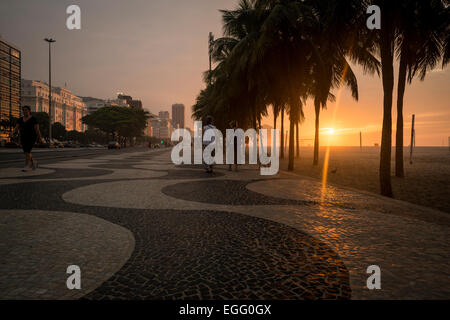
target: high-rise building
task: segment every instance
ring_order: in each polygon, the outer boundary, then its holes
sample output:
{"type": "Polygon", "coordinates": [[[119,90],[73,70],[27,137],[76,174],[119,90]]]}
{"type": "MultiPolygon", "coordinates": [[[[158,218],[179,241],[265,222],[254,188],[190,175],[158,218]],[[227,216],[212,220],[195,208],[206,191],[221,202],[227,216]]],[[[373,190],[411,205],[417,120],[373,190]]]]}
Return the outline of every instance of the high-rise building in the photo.
{"type": "MultiPolygon", "coordinates": [[[[14,45],[5,41],[5,40],[0,37],[0,120],[9,120],[20,117],[21,85],[21,51],[14,45]]],[[[9,127],[4,128],[0,126],[0,140],[9,140],[9,127]]]]}
{"type": "Polygon", "coordinates": [[[151,136],[161,138],[170,138],[174,129],[168,115],[169,113],[166,111],[161,111],[163,112],[159,112],[159,117],[154,117],[150,119],[151,129],[151,136]]]}
{"type": "Polygon", "coordinates": [[[182,104],[173,104],[172,107],[172,122],[175,128],[184,128],[185,126],[185,106],[182,104]]]}
{"type": "Polygon", "coordinates": [[[148,137],[154,137],[152,122],[156,117],[155,115],[149,112],[149,118],[147,120],[147,127],[145,132],[148,137]]]}
{"type": "Polygon", "coordinates": [[[172,134],[173,130],[173,128],[170,121],[169,120],[161,119],[160,122],[159,133],[159,137],[162,138],[170,138],[172,134]]]}
{"type": "Polygon", "coordinates": [[[170,119],[170,115],[168,111],[160,111],[158,115],[158,117],[162,120],[168,120],[170,119]]]}
{"type": "Polygon", "coordinates": [[[151,131],[150,136],[159,138],[160,136],[160,120],[157,118],[151,118],[153,119],[149,119],[151,128],[151,131]]]}

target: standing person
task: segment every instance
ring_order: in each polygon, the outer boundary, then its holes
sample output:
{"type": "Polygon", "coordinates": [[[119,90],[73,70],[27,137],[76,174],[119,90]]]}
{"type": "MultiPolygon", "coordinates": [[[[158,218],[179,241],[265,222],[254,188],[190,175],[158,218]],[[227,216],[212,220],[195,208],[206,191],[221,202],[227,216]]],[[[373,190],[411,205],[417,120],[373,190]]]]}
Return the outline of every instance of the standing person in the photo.
{"type": "Polygon", "coordinates": [[[34,171],[37,167],[37,162],[32,156],[31,151],[38,137],[41,142],[42,140],[41,133],[39,129],[39,125],[36,118],[31,115],[31,107],[27,106],[22,107],[23,115],[18,121],[14,131],[15,135],[20,130],[20,139],[23,151],[25,155],[25,167],[21,170],[25,172],[30,171],[30,162],[34,171]]]}
{"type": "MultiPolygon", "coordinates": [[[[207,116],[205,120],[206,124],[203,128],[203,132],[206,133],[207,130],[215,130],[216,128],[212,123],[213,121],[212,116],[207,116]]],[[[203,144],[204,148],[215,141],[215,137],[213,136],[210,141],[203,141],[203,144]]],[[[207,174],[208,173],[212,173],[213,171],[213,165],[211,164],[212,165],[205,164],[207,174]]],[[[214,158],[215,156],[215,150],[213,150],[212,155],[214,158]]]]}
{"type": "MultiPolygon", "coordinates": [[[[234,162],[235,170],[237,173],[238,169],[238,158],[237,160],[238,145],[237,136],[235,136],[234,139],[234,162]]],[[[231,129],[236,130],[237,130],[237,122],[238,121],[234,120],[229,123],[231,129]]],[[[232,171],[232,164],[229,164],[229,166],[228,170],[231,171],[232,171]]]]}

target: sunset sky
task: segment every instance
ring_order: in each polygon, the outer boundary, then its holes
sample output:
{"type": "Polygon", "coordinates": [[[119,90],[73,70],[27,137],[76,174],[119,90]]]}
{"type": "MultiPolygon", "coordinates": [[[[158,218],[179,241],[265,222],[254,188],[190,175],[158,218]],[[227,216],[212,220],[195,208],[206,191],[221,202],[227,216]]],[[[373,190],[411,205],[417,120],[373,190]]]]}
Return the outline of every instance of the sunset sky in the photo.
{"type": "MultiPolygon", "coordinates": [[[[0,35],[6,40],[17,45],[22,51],[22,78],[48,81],[48,50],[43,38],[52,37],[57,40],[53,48],[53,83],[57,86],[67,85],[76,95],[103,98],[115,98],[116,92],[123,92],[143,101],[145,108],[154,113],[163,110],[171,110],[172,103],[182,103],[186,105],[186,125],[192,127],[190,110],[198,93],[203,87],[202,74],[208,67],[208,32],[213,32],[217,38],[222,34],[220,9],[232,9],[238,2],[233,0],[121,0],[57,1],[1,0],[0,5],[0,35]],[[75,3],[81,7],[82,29],[73,31],[66,30],[66,7],[75,3]]],[[[382,119],[382,93],[381,80],[376,76],[363,75],[359,67],[354,67],[359,83],[360,102],[353,101],[347,89],[343,89],[339,104],[333,102],[321,114],[322,141],[335,145],[359,145],[359,131],[363,133],[363,145],[379,144],[382,119]],[[330,128],[334,128],[334,135],[330,134],[330,128]]],[[[405,145],[409,145],[409,135],[412,113],[416,114],[416,144],[422,146],[438,146],[447,145],[450,134],[450,70],[448,66],[444,71],[439,69],[429,73],[424,83],[416,80],[406,90],[404,113],[405,121],[405,145]]],[[[306,117],[300,132],[304,145],[312,144],[314,129],[314,115],[311,102],[304,109],[306,117]]],[[[273,120],[269,118],[263,122],[273,126],[273,120]]]]}

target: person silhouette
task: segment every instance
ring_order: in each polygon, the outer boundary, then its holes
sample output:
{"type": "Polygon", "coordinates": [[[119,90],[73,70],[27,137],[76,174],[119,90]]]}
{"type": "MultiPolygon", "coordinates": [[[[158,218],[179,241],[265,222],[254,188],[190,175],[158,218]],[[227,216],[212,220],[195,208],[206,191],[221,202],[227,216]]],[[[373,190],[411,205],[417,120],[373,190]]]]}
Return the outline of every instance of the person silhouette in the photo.
{"type": "Polygon", "coordinates": [[[31,169],[35,170],[37,167],[37,161],[33,157],[31,153],[33,147],[38,137],[41,142],[42,138],[37,119],[31,115],[31,108],[28,106],[24,106],[22,109],[23,113],[23,117],[18,120],[16,126],[14,130],[14,134],[20,133],[20,139],[23,151],[25,155],[25,166],[22,171],[26,172],[31,169]],[[32,168],[29,167],[31,162],[32,168]]]}
{"type": "MultiPolygon", "coordinates": [[[[212,124],[213,120],[212,116],[207,116],[205,119],[206,124],[203,128],[203,133],[206,133],[207,130],[214,130],[217,128],[212,124]]],[[[203,138],[203,144],[204,148],[212,143],[214,143],[215,139],[215,138],[213,135],[209,141],[205,141],[203,138]]],[[[213,165],[211,164],[209,165],[205,163],[205,168],[207,173],[212,173],[213,171],[213,165]]],[[[214,157],[215,157],[215,150],[213,150],[211,156],[214,157]]]]}

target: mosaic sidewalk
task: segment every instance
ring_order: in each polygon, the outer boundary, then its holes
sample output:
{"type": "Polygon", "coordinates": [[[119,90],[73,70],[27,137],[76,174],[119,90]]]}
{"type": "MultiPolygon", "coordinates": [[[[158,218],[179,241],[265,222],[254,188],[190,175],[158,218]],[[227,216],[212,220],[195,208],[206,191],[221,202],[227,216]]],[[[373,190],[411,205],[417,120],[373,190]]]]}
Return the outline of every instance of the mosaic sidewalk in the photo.
{"type": "Polygon", "coordinates": [[[358,191],[329,186],[324,191],[318,181],[283,172],[273,177],[261,177],[256,167],[243,166],[239,172],[230,172],[220,165],[212,176],[197,166],[173,166],[168,152],[150,151],[100,156],[52,163],[29,173],[23,173],[17,168],[0,169],[0,299],[318,299],[448,299],[450,295],[450,272],[447,267],[450,254],[450,220],[446,214],[426,208],[358,191]],[[82,271],[82,290],[68,290],[65,286],[67,265],[79,265],[82,271]],[[368,290],[366,268],[371,265],[380,265],[382,290],[368,290]]]}

